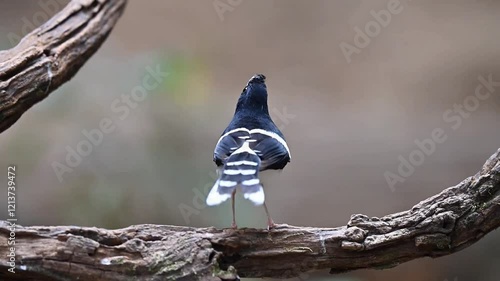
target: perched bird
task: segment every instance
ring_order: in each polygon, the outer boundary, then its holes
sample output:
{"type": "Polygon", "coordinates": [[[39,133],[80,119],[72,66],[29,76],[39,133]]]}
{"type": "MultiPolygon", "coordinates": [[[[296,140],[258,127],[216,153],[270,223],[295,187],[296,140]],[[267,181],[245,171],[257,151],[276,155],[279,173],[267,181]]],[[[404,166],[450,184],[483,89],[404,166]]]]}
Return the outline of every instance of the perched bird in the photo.
{"type": "Polygon", "coordinates": [[[290,160],[290,151],[283,135],[270,117],[267,102],[267,88],[265,82],[266,77],[261,74],[256,74],[250,79],[240,95],[232,121],[224,131],[216,144],[213,160],[218,167],[218,178],[207,197],[206,202],[209,206],[218,205],[232,197],[232,212],[233,216],[232,227],[237,228],[235,217],[235,209],[234,204],[236,189],[239,185],[245,199],[252,201],[256,205],[263,205],[268,218],[268,228],[274,227],[274,223],[267,209],[263,187],[259,177],[259,172],[266,170],[282,170],[290,160]]]}

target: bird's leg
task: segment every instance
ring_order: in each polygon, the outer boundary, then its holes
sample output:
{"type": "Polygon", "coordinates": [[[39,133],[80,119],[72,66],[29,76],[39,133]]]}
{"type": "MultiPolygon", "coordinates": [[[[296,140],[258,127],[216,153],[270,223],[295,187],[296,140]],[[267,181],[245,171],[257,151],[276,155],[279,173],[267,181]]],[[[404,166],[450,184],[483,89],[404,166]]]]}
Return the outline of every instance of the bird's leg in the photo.
{"type": "Polygon", "coordinates": [[[232,227],[233,229],[237,229],[237,226],[235,218],[235,198],[236,188],[232,193],[232,227]]]}
{"type": "Polygon", "coordinates": [[[265,203],[262,205],[264,206],[268,221],[268,230],[269,230],[275,227],[276,226],[270,215],[267,207],[265,203]]]}

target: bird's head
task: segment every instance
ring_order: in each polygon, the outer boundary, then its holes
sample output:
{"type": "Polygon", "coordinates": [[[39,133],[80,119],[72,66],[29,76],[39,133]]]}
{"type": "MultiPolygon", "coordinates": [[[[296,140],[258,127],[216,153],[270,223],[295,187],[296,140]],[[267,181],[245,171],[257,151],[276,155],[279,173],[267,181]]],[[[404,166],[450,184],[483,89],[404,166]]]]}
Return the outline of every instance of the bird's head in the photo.
{"type": "Polygon", "coordinates": [[[268,114],[267,97],[267,88],[265,82],[266,76],[262,74],[256,74],[251,77],[246,86],[243,90],[238,101],[236,110],[255,110],[262,111],[268,114]]]}
{"type": "Polygon", "coordinates": [[[252,76],[248,82],[248,84],[246,85],[257,83],[265,83],[266,76],[262,74],[256,74],[252,76]]]}

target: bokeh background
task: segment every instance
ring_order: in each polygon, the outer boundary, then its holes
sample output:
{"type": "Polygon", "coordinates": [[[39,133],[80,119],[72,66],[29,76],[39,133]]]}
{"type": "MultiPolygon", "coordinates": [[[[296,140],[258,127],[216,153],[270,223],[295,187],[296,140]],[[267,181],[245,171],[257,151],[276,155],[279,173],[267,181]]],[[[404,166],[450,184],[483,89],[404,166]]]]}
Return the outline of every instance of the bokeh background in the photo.
{"type": "MultiPolygon", "coordinates": [[[[145,1],[131,0],[122,18],[105,43],[73,79],[30,110],[12,127],[0,135],[0,168],[15,163],[18,168],[18,217],[22,225],[78,225],[117,228],[144,223],[228,227],[231,221],[230,202],[215,208],[204,207],[204,195],[213,183],[212,151],[215,143],[232,116],[237,98],[250,76],[259,72],[268,76],[269,102],[273,117],[284,133],[292,151],[292,161],[280,175],[269,179],[266,185],[267,201],[276,223],[313,226],[338,226],[347,223],[351,214],[360,213],[377,217],[407,209],[420,201],[476,173],[487,158],[500,147],[500,87],[474,111],[454,130],[443,118],[444,113],[474,94],[480,75],[500,82],[500,39],[498,35],[500,2],[492,0],[401,1],[402,12],[392,15],[389,24],[347,60],[340,47],[343,42],[354,46],[355,28],[363,29],[374,18],[370,11],[387,10],[389,0],[371,1],[225,1],[145,1]],[[434,128],[443,128],[448,138],[403,182],[390,189],[383,174],[388,171],[398,174],[399,156],[406,158],[417,148],[415,141],[429,138],[434,128]],[[54,163],[66,164],[67,149],[74,149],[86,138],[81,131],[97,129],[102,118],[111,118],[116,129],[105,136],[80,163],[58,179],[53,167],[54,163]],[[122,119],[111,105],[123,95],[129,95],[148,73],[148,68],[158,68],[170,74],[122,119]]],[[[500,235],[496,230],[471,247],[448,257],[416,260],[388,270],[364,270],[338,275],[329,275],[324,271],[301,276],[300,280],[374,281],[378,280],[497,281],[500,275],[500,235]]],[[[66,2],[61,0],[14,1],[0,0],[0,49],[9,49],[21,37],[63,7],[66,2]]],[[[265,211],[238,197],[237,218],[239,226],[265,227],[265,211]]],[[[6,209],[6,199],[1,199],[0,209],[6,209]]]]}

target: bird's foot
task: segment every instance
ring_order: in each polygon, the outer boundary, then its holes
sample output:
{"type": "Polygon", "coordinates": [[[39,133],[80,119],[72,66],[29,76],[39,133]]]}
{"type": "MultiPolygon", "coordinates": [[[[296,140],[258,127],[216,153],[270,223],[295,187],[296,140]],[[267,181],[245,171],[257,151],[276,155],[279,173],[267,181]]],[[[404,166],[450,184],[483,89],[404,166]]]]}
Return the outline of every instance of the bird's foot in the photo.
{"type": "Polygon", "coordinates": [[[276,225],[272,219],[271,219],[269,220],[268,221],[268,225],[267,229],[270,230],[275,228],[276,226],[276,225]]]}
{"type": "Polygon", "coordinates": [[[238,228],[237,224],[235,223],[237,222],[232,222],[231,228],[235,230],[238,228]]]}

